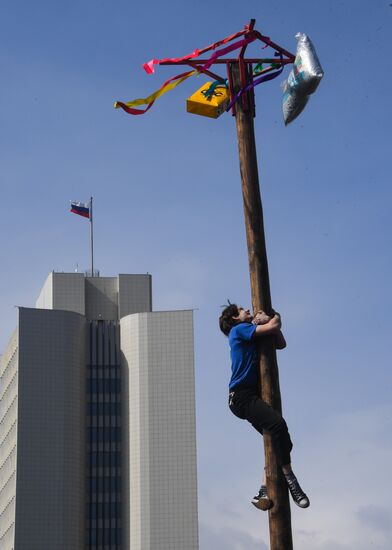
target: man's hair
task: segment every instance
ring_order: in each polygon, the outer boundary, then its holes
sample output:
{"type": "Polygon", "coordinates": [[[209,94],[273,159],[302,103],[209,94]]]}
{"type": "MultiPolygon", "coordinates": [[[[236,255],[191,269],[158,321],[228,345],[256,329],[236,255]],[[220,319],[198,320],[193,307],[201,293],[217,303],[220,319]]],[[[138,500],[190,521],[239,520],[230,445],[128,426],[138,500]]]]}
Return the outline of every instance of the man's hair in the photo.
{"type": "Polygon", "coordinates": [[[222,332],[227,336],[229,335],[231,328],[238,323],[232,318],[239,315],[239,310],[237,304],[231,304],[223,310],[219,319],[219,325],[222,332]]]}

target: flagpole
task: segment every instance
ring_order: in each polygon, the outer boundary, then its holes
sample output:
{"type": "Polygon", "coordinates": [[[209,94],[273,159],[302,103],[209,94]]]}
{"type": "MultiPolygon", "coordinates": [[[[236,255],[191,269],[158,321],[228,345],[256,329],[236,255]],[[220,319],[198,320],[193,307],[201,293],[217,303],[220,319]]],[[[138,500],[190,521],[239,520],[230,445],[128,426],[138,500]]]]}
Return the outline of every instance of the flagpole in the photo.
{"type": "Polygon", "coordinates": [[[91,253],[91,276],[94,277],[94,265],[93,244],[93,198],[91,195],[90,200],[90,233],[91,253]]]}

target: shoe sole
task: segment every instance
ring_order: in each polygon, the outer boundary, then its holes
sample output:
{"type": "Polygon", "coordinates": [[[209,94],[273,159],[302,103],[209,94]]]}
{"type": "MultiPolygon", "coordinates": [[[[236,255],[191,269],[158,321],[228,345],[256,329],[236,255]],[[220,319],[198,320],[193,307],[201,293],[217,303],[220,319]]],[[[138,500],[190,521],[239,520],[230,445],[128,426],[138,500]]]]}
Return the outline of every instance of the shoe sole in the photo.
{"type": "Polygon", "coordinates": [[[303,509],[308,508],[310,506],[310,502],[308,501],[306,504],[302,505],[298,503],[295,501],[294,501],[297,505],[299,507],[303,509]]]}
{"type": "Polygon", "coordinates": [[[266,511],[272,508],[273,506],[273,502],[269,499],[268,499],[262,498],[264,499],[260,499],[255,502],[253,501],[251,501],[254,506],[258,509],[264,511],[266,511]]]}

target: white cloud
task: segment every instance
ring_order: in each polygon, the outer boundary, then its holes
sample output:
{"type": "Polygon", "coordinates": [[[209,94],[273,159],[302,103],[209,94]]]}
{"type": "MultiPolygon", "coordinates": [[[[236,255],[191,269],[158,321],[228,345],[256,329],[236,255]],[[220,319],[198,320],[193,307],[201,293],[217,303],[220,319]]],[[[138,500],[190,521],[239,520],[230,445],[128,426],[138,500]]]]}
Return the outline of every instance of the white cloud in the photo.
{"type": "MultiPolygon", "coordinates": [[[[295,461],[295,470],[311,500],[311,507],[305,511],[292,504],[292,522],[294,546],[303,550],[367,550],[374,547],[380,550],[389,550],[392,519],[389,509],[390,487],[387,476],[392,462],[392,450],[391,431],[392,407],[385,406],[348,412],[343,414],[333,414],[325,418],[324,423],[304,442],[296,446],[295,461]]],[[[257,455],[249,453],[247,449],[243,454],[243,463],[238,465],[236,471],[228,475],[227,484],[222,487],[210,486],[208,490],[200,492],[200,521],[204,526],[201,550],[213,550],[226,547],[225,532],[240,526],[239,532],[257,541],[252,545],[268,544],[268,515],[253,509],[245,493],[251,485],[248,463],[252,464],[250,470],[254,473],[253,463],[258,461],[257,455]],[[209,545],[209,541],[223,541],[214,547],[209,545]]]]}
{"type": "Polygon", "coordinates": [[[388,535],[392,530],[392,514],[390,510],[384,507],[369,504],[360,507],[357,513],[358,520],[368,526],[375,529],[388,535]]]}
{"type": "Polygon", "coordinates": [[[217,550],[221,549],[230,550],[249,550],[249,548],[257,547],[260,550],[268,550],[268,547],[266,543],[255,538],[248,533],[240,529],[233,527],[227,527],[219,529],[215,529],[205,524],[200,524],[200,550],[217,550]]]}
{"type": "MultiPolygon", "coordinates": [[[[380,529],[380,524],[375,521],[375,510],[385,510],[389,501],[389,488],[385,481],[385,476],[392,459],[392,444],[390,436],[391,411],[390,406],[352,411],[348,413],[331,415],[301,450],[302,463],[298,464],[297,469],[309,489],[312,504],[308,514],[301,514],[301,510],[293,510],[293,523],[298,540],[301,540],[301,549],[306,550],[337,548],[357,550],[368,548],[373,544],[378,548],[385,550],[390,547],[385,532],[380,529]],[[312,542],[306,542],[310,536],[304,538],[303,533],[308,531],[310,525],[314,534],[312,542]]],[[[388,520],[384,513],[381,520],[384,526],[388,520]]]]}

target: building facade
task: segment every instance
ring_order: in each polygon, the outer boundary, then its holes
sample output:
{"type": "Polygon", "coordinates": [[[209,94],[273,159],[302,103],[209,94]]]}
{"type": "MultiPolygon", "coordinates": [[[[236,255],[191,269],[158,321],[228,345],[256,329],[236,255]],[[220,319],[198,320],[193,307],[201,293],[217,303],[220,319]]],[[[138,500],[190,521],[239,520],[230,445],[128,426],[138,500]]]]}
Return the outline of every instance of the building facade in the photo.
{"type": "Polygon", "coordinates": [[[151,277],[147,275],[120,275],[116,277],[87,277],[78,273],[50,273],[34,308],[19,308],[18,327],[1,359],[0,376],[0,549],[9,550],[198,550],[193,320],[192,311],[152,312],[151,277]]]}

